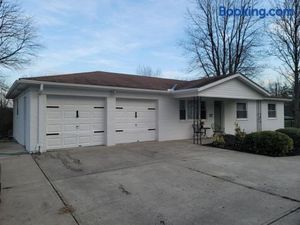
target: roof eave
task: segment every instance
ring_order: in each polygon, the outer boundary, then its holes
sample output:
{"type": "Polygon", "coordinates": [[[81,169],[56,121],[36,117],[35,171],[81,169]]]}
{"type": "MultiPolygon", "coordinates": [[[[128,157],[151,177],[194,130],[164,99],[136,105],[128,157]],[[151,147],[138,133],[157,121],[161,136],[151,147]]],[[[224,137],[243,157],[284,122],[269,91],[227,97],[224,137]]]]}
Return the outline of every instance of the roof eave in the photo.
{"type": "Polygon", "coordinates": [[[275,101],[290,102],[293,100],[290,98],[282,98],[272,97],[268,97],[270,98],[265,98],[262,100],[275,101]]]}
{"type": "Polygon", "coordinates": [[[155,93],[166,94],[171,93],[167,90],[160,90],[150,89],[132,88],[120,87],[112,86],[108,86],[90,85],[80,84],[66,83],[54,82],[44,81],[30,80],[24,79],[20,79],[14,82],[14,83],[7,94],[7,97],[12,98],[19,94],[13,95],[12,94],[16,88],[19,84],[32,85],[40,85],[40,84],[52,86],[61,87],[68,87],[73,88],[71,87],[80,88],[96,89],[109,90],[130,91],[138,92],[151,93],[155,93]]]}

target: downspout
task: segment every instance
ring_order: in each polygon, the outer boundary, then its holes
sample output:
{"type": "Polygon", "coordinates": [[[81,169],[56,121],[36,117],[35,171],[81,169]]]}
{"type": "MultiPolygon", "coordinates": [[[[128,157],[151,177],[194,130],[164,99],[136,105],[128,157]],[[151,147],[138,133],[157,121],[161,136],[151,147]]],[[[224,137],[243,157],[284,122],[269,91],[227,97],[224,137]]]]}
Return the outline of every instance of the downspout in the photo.
{"type": "Polygon", "coordinates": [[[41,139],[40,135],[41,137],[40,122],[40,116],[41,118],[40,111],[40,106],[41,102],[40,101],[40,97],[43,93],[44,89],[44,84],[42,83],[41,82],[40,87],[38,93],[38,111],[37,126],[38,129],[36,130],[38,131],[37,134],[37,142],[36,149],[39,153],[41,149],[40,141],[41,139]]]}

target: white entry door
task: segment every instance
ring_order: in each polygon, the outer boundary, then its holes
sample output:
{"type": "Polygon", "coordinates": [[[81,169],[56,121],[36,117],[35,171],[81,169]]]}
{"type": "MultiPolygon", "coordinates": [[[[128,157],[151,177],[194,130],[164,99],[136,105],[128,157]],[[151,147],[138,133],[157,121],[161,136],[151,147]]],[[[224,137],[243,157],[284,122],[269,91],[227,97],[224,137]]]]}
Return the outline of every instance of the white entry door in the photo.
{"type": "Polygon", "coordinates": [[[46,135],[47,149],[53,149],[74,147],[85,146],[102,145],[104,144],[105,120],[104,99],[100,98],[56,96],[47,96],[46,117],[46,135]]]}
{"type": "Polygon", "coordinates": [[[156,114],[157,110],[157,106],[156,101],[144,100],[117,99],[116,106],[116,112],[115,135],[115,139],[116,143],[126,143],[144,141],[152,141],[157,139],[157,132],[156,130],[157,118],[156,114]]]}

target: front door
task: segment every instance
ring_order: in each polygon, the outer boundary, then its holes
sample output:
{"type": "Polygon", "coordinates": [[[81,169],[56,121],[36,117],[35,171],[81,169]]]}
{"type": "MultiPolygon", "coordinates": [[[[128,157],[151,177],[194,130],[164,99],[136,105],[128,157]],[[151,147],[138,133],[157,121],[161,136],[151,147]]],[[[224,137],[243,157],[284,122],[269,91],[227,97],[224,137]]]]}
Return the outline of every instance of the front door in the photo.
{"type": "Polygon", "coordinates": [[[223,131],[223,116],[221,115],[223,115],[222,111],[223,113],[223,102],[221,101],[215,101],[214,104],[214,130],[217,131],[223,131]]]}

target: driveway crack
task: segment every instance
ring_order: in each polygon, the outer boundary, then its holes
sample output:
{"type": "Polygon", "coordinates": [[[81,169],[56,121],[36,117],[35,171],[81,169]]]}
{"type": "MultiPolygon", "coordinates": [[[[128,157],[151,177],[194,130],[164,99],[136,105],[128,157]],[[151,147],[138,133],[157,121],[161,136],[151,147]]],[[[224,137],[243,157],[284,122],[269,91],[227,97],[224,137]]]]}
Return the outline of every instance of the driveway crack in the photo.
{"type": "Polygon", "coordinates": [[[237,182],[234,181],[230,179],[222,177],[203,171],[194,168],[188,167],[184,167],[192,171],[200,173],[204,175],[212,177],[227,182],[244,187],[245,188],[253,190],[267,194],[278,197],[295,202],[300,203],[300,200],[296,199],[286,196],[278,194],[264,190],[263,190],[250,186],[237,182]]]}
{"type": "Polygon", "coordinates": [[[53,189],[58,197],[60,199],[64,206],[62,209],[67,209],[67,212],[70,214],[77,225],[81,225],[80,224],[78,220],[74,214],[74,209],[72,209],[72,206],[64,199],[62,195],[57,189],[53,183],[51,181],[47,175],[43,170],[33,155],[32,154],[32,158],[33,160],[36,164],[40,170],[43,174],[46,179],[53,189]],[[71,209],[73,210],[70,210],[71,209]]]}
{"type": "Polygon", "coordinates": [[[287,212],[281,216],[267,223],[263,223],[262,225],[269,225],[273,224],[286,217],[292,214],[293,213],[294,213],[299,210],[300,210],[300,207],[298,207],[296,208],[291,210],[287,212]]]}

